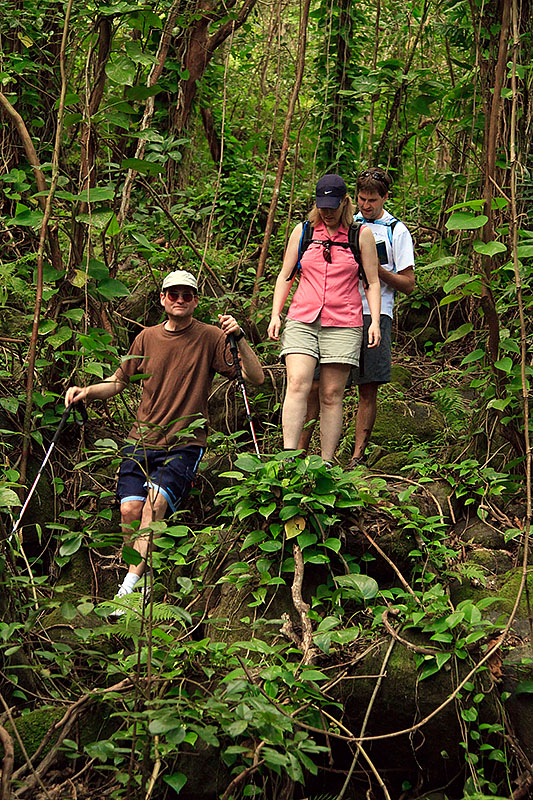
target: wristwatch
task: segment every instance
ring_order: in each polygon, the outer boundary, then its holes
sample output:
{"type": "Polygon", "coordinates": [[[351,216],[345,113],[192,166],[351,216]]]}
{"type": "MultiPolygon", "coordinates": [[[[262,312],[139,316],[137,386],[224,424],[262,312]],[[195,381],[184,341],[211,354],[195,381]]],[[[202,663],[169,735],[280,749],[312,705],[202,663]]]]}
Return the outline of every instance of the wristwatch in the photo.
{"type": "Polygon", "coordinates": [[[241,327],[238,334],[234,334],[234,338],[236,342],[240,341],[244,336],[245,334],[241,327]]]}

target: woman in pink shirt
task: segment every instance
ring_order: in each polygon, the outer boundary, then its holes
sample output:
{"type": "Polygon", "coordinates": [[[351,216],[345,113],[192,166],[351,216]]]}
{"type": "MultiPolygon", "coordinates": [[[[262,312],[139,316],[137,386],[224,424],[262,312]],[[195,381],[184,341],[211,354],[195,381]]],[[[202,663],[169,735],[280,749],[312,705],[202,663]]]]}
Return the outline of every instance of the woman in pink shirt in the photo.
{"type": "MultiPolygon", "coordinates": [[[[334,174],[327,174],[318,181],[316,189],[316,203],[309,216],[309,223],[314,227],[312,241],[301,258],[300,280],[289,309],[283,334],[281,355],[285,357],[287,372],[287,390],[282,413],[284,449],[297,449],[306,414],[307,401],[316,365],[320,363],[320,430],[322,459],[332,461],[342,431],[343,399],[344,388],[351,366],[358,366],[362,337],[362,303],[359,291],[358,266],[348,243],[348,229],[353,219],[354,208],[343,178],[334,174]]],[[[368,336],[369,347],[377,347],[380,341],[380,283],[378,277],[378,260],[374,237],[367,227],[360,230],[359,246],[368,284],[366,292],[372,318],[368,336]]],[[[303,225],[299,223],[291,234],[282,266],[275,285],[272,314],[268,330],[269,337],[274,340],[280,339],[281,314],[294,280],[303,225]]]]}

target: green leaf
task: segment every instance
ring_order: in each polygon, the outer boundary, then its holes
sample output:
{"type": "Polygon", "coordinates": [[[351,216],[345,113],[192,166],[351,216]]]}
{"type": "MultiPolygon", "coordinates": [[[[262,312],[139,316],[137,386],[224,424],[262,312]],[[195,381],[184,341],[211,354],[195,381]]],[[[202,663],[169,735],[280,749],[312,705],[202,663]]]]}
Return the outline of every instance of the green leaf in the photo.
{"type": "Polygon", "coordinates": [[[321,620],[318,626],[317,631],[328,631],[339,626],[340,622],[339,618],[335,616],[328,616],[321,620]]]}
{"type": "Polygon", "coordinates": [[[115,190],[110,187],[94,187],[81,192],[78,197],[79,201],[87,203],[94,203],[106,200],[111,200],[114,198],[115,190]]]}
{"type": "Polygon", "coordinates": [[[182,773],[178,772],[171,775],[163,776],[163,781],[167,783],[178,795],[181,790],[187,782],[187,776],[182,773]]]}
{"type": "Polygon", "coordinates": [[[127,55],[123,54],[117,56],[114,60],[106,65],[105,72],[110,79],[121,86],[128,85],[132,85],[134,81],[136,70],[136,64],[127,55]]]}
{"type": "Polygon", "coordinates": [[[66,602],[61,604],[60,608],[60,612],[63,618],[67,620],[71,620],[75,618],[77,614],[76,608],[71,602],[66,602]]]}
{"type": "Polygon", "coordinates": [[[313,681],[324,680],[328,680],[328,676],[319,670],[311,668],[303,669],[300,675],[300,680],[309,680],[313,681]]]}
{"type": "Polygon", "coordinates": [[[477,280],[477,276],[469,275],[471,274],[462,273],[452,277],[447,281],[443,284],[443,291],[448,294],[458,288],[458,287],[473,281],[477,280]]]}
{"type": "Polygon", "coordinates": [[[512,359],[510,357],[506,356],[494,363],[495,368],[508,374],[512,371],[513,365],[512,359]]]}
{"type": "Polygon", "coordinates": [[[89,225],[98,230],[103,231],[107,226],[112,218],[113,212],[107,208],[89,213],[78,214],[76,217],[76,221],[89,225]]]}
{"type": "Polygon", "coordinates": [[[485,255],[492,257],[500,253],[506,252],[507,248],[502,242],[497,241],[493,241],[486,243],[480,241],[476,241],[473,246],[475,251],[480,254],[485,255]]]}
{"type": "Polygon", "coordinates": [[[122,552],[122,557],[124,561],[127,565],[131,565],[138,566],[143,560],[143,559],[140,553],[132,547],[128,545],[124,545],[122,552]]]}
{"type": "Polygon", "coordinates": [[[61,556],[70,556],[76,553],[80,548],[83,540],[81,535],[78,535],[62,543],[59,552],[61,556]]]}
{"type": "Polygon", "coordinates": [[[477,199],[475,200],[467,201],[463,201],[456,204],[447,209],[447,213],[463,208],[471,208],[475,210],[479,210],[484,207],[485,203],[485,199],[477,199]]]}
{"type": "Polygon", "coordinates": [[[529,258],[533,257],[533,245],[519,245],[517,248],[517,254],[518,258],[529,258]]]}
{"type": "Polygon", "coordinates": [[[299,534],[297,540],[299,545],[302,550],[316,543],[317,539],[317,535],[309,532],[304,532],[299,534]]]}
{"type": "Polygon", "coordinates": [[[450,334],[445,341],[445,343],[450,343],[460,339],[472,332],[474,327],[472,323],[465,323],[450,334]]]}
{"type": "Polygon", "coordinates": [[[5,508],[10,508],[14,506],[21,506],[22,504],[17,495],[13,490],[4,486],[0,486],[0,507],[5,508]]]}
{"type": "Polygon", "coordinates": [[[120,281],[115,279],[108,278],[99,282],[96,290],[107,299],[111,300],[118,297],[128,296],[130,293],[126,286],[120,281]]]}
{"type": "Polygon", "coordinates": [[[105,232],[106,236],[115,236],[119,234],[121,229],[117,218],[114,213],[111,218],[110,222],[105,232]]]}
{"type": "Polygon", "coordinates": [[[353,574],[343,575],[336,578],[336,581],[339,586],[353,590],[363,599],[368,600],[373,599],[377,594],[379,590],[379,586],[375,580],[369,576],[351,573],[353,574]]]}
{"type": "Polygon", "coordinates": [[[85,310],[78,308],[74,309],[71,309],[62,313],[62,316],[75,322],[78,323],[83,319],[84,311],[85,310]]]}
{"type": "Polygon", "coordinates": [[[477,215],[467,212],[454,212],[446,223],[446,228],[450,230],[475,230],[481,228],[487,223],[488,218],[485,214],[477,215]]]}
{"type": "Polygon", "coordinates": [[[515,690],[515,694],[533,694],[533,681],[523,681],[518,684],[515,690]]]}
{"type": "Polygon", "coordinates": [[[152,720],[149,725],[149,732],[155,735],[165,733],[182,727],[181,723],[176,715],[172,714],[171,716],[159,716],[152,720]]]}
{"type": "Polygon", "coordinates": [[[276,502],[272,502],[267,505],[263,506],[260,506],[258,509],[259,514],[261,514],[264,518],[268,518],[276,508],[276,502]]]}
{"type": "Polygon", "coordinates": [[[468,354],[463,358],[461,362],[461,366],[465,365],[481,360],[485,355],[485,351],[482,349],[477,349],[468,354]]]}
{"type": "Polygon", "coordinates": [[[73,332],[71,328],[67,326],[63,326],[54,333],[48,336],[46,340],[48,344],[52,346],[55,349],[59,348],[61,345],[70,340],[73,332]]]}
{"type": "Polygon", "coordinates": [[[231,736],[236,737],[242,734],[248,727],[248,722],[245,720],[236,720],[227,727],[227,733],[231,736]]]}
{"type": "Polygon", "coordinates": [[[258,530],[251,533],[247,535],[242,545],[241,546],[241,550],[264,540],[267,534],[263,531],[258,530]]]}
{"type": "Polygon", "coordinates": [[[134,170],[146,176],[156,177],[165,171],[164,167],[160,165],[150,161],[133,158],[123,159],[121,163],[121,168],[134,170]]]}

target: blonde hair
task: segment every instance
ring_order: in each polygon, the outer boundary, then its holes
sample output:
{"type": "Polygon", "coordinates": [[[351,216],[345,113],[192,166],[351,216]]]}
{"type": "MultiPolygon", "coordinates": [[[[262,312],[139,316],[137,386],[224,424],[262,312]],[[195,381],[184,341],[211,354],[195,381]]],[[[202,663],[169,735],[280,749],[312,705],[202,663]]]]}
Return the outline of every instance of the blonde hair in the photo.
{"type": "MultiPolygon", "coordinates": [[[[348,228],[353,221],[354,211],[354,205],[350,195],[346,195],[341,201],[340,205],[344,205],[340,221],[340,224],[346,228],[348,228]]],[[[315,227],[323,221],[320,215],[320,211],[315,204],[309,214],[308,219],[311,225],[315,227]]]]}

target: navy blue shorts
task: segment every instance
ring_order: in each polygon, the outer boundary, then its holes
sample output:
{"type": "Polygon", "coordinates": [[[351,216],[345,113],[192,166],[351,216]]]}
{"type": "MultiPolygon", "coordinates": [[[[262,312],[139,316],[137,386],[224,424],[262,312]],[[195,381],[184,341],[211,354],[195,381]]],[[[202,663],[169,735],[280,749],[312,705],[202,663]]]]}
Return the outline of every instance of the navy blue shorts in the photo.
{"type": "Polygon", "coordinates": [[[197,469],[204,452],[202,447],[192,446],[170,451],[147,449],[133,445],[126,445],[122,451],[124,458],[120,467],[116,492],[120,503],[133,500],[145,501],[148,495],[148,490],[153,489],[165,498],[171,511],[176,511],[182,502],[188,495],[192,486],[197,469]]]}

